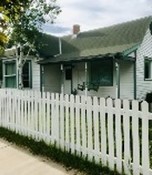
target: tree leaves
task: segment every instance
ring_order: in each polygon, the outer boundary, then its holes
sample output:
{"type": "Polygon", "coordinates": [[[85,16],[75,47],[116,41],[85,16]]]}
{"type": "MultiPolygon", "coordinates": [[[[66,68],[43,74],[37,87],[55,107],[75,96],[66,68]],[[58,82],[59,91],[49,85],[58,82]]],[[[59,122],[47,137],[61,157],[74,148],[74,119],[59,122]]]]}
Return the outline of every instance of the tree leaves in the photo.
{"type": "Polygon", "coordinates": [[[23,43],[27,42],[28,39],[30,43],[33,43],[34,39],[35,39],[37,34],[42,30],[41,28],[42,24],[48,21],[53,21],[60,12],[61,11],[59,7],[59,6],[56,5],[56,0],[23,0],[1,0],[0,3],[0,33],[1,31],[0,40],[0,46],[3,47],[8,40],[11,32],[11,37],[13,42],[14,40],[14,44],[18,42],[23,43]]]}

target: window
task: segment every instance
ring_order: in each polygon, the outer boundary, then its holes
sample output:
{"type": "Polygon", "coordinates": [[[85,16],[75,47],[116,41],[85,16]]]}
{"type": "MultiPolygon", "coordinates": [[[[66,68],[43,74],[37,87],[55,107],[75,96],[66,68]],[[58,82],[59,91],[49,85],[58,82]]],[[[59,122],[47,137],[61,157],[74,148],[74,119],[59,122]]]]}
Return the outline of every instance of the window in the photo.
{"type": "Polygon", "coordinates": [[[72,80],[72,68],[66,68],[65,73],[65,79],[68,80],[72,80]]]}
{"type": "Polygon", "coordinates": [[[152,80],[152,60],[151,60],[147,58],[145,59],[144,70],[144,76],[145,80],[152,80]]]}
{"type": "Polygon", "coordinates": [[[5,68],[4,72],[5,70],[4,75],[5,83],[5,87],[14,88],[16,87],[16,66],[15,62],[6,62],[5,64],[5,68]]]}
{"type": "Polygon", "coordinates": [[[95,85],[102,86],[112,86],[113,84],[113,61],[111,60],[104,60],[100,61],[95,61],[91,63],[91,83],[95,85]]]}
{"type": "Polygon", "coordinates": [[[23,82],[23,87],[26,88],[31,88],[32,87],[31,72],[31,61],[27,61],[24,65],[22,74],[23,82]]]}
{"type": "MultiPolygon", "coordinates": [[[[16,62],[14,61],[10,61],[12,62],[5,62],[4,64],[5,66],[4,73],[5,87],[14,88],[18,87],[17,86],[16,75],[16,62]]],[[[31,88],[32,86],[31,71],[31,61],[28,61],[24,64],[22,73],[23,83],[23,87],[26,88],[31,88]]]]}

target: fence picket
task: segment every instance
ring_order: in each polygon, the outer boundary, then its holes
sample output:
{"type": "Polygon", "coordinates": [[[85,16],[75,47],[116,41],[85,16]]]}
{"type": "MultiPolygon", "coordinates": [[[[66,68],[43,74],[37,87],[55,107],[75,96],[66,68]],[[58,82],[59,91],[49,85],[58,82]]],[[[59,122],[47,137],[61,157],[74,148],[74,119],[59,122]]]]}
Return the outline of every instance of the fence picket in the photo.
{"type": "Polygon", "coordinates": [[[71,153],[75,153],[75,131],[74,133],[75,128],[74,121],[75,121],[74,114],[74,95],[70,95],[70,134],[71,140],[70,138],[71,144],[71,153]]]}
{"type": "Polygon", "coordinates": [[[60,132],[60,140],[61,140],[60,144],[62,149],[64,150],[64,127],[65,123],[64,118],[65,114],[64,113],[64,101],[63,97],[64,99],[63,94],[60,94],[60,128],[59,126],[60,132]]]}
{"type": "Polygon", "coordinates": [[[82,153],[83,157],[86,157],[86,122],[85,107],[85,103],[86,97],[84,96],[82,96],[81,101],[81,137],[82,149],[82,153]]]}
{"type": "Polygon", "coordinates": [[[101,153],[102,157],[101,158],[103,165],[107,166],[105,165],[107,165],[107,160],[106,156],[107,152],[107,140],[106,125],[106,120],[105,116],[106,118],[105,114],[106,116],[105,111],[105,100],[104,98],[100,98],[100,110],[101,126],[101,153]]]}
{"type": "Polygon", "coordinates": [[[113,135],[114,137],[113,132],[114,134],[114,130],[113,126],[114,128],[113,118],[112,107],[113,109],[112,104],[112,99],[108,98],[107,101],[107,106],[108,112],[107,110],[108,118],[108,150],[109,156],[108,163],[109,161],[109,166],[113,171],[114,167],[114,140],[113,135]]]}
{"type": "Polygon", "coordinates": [[[121,173],[122,171],[122,139],[121,124],[121,117],[120,113],[121,107],[121,101],[120,99],[116,99],[115,101],[115,105],[117,110],[116,109],[115,122],[116,128],[115,126],[116,132],[115,131],[116,137],[116,158],[117,156],[116,167],[117,171],[121,173]]]}
{"type": "Polygon", "coordinates": [[[47,142],[46,128],[46,94],[44,91],[42,94],[42,115],[41,113],[42,119],[41,117],[42,121],[42,130],[43,140],[46,140],[47,142]]]}
{"type": "Polygon", "coordinates": [[[125,173],[129,175],[130,173],[130,167],[131,169],[130,165],[131,161],[130,144],[130,117],[128,116],[129,108],[129,101],[127,100],[123,100],[123,109],[124,113],[123,118],[123,124],[124,140],[124,169],[125,173]]]}
{"type": "Polygon", "coordinates": [[[80,100],[80,96],[77,95],[76,98],[76,154],[80,156],[80,148],[81,144],[80,137],[80,106],[79,108],[80,100]]]}
{"type": "Polygon", "coordinates": [[[65,113],[66,117],[66,120],[65,118],[66,124],[65,125],[65,129],[66,141],[65,139],[66,143],[66,150],[69,151],[70,149],[70,144],[69,131],[69,95],[65,95],[65,99],[66,105],[65,104],[66,112],[65,110],[66,114],[65,113]]]}
{"type": "Polygon", "coordinates": [[[34,126],[35,132],[35,134],[36,132],[35,137],[37,141],[39,139],[39,135],[38,124],[38,120],[39,122],[38,117],[38,98],[39,96],[37,91],[35,91],[34,94],[34,118],[35,122],[34,126]]]}
{"type": "Polygon", "coordinates": [[[56,127],[55,123],[55,116],[56,118],[55,109],[55,98],[53,93],[51,93],[51,143],[54,144],[55,144],[55,135],[57,125],[56,127]]]}
{"type": "Polygon", "coordinates": [[[51,125],[51,120],[50,116],[51,118],[50,113],[50,97],[51,97],[49,92],[47,92],[47,97],[46,95],[47,101],[47,108],[46,106],[47,110],[46,123],[46,129],[47,139],[47,143],[50,144],[50,133],[51,127],[50,129],[51,125]]]}
{"type": "Polygon", "coordinates": [[[17,131],[19,134],[20,130],[20,91],[18,91],[17,96],[17,100],[16,98],[17,102],[17,110],[16,108],[17,112],[17,118],[16,116],[17,120],[17,131]]]}
{"type": "Polygon", "coordinates": [[[149,170],[148,172],[150,164],[149,159],[149,130],[148,132],[149,127],[148,114],[149,114],[148,111],[148,104],[145,102],[143,102],[141,106],[143,114],[142,117],[142,165],[143,175],[145,175],[149,174],[149,170]]]}
{"type": "Polygon", "coordinates": [[[132,126],[133,142],[133,174],[135,175],[139,175],[139,155],[140,157],[139,153],[140,155],[139,148],[139,119],[137,114],[138,112],[138,103],[137,101],[133,101],[132,104],[133,111],[132,122],[132,126]]]}
{"type": "MultiPolygon", "coordinates": [[[[89,150],[93,150],[93,138],[92,127],[93,129],[92,122],[92,101],[91,97],[88,97],[87,100],[87,119],[88,123],[87,121],[88,127],[88,142],[87,140],[88,144],[88,148],[89,150]]],[[[88,153],[88,157],[89,161],[92,161],[93,159],[93,155],[91,151],[89,152],[88,153]]]]}
{"type": "Polygon", "coordinates": [[[57,147],[61,146],[60,145],[59,131],[60,126],[59,125],[59,94],[57,93],[54,95],[56,96],[55,101],[55,112],[56,110],[55,115],[56,113],[55,122],[55,126],[57,126],[56,128],[55,137],[56,135],[55,140],[57,147]]]}
{"type": "Polygon", "coordinates": [[[97,97],[93,97],[93,121],[94,127],[93,125],[94,131],[94,144],[95,154],[96,152],[95,157],[95,162],[98,163],[99,163],[99,159],[100,161],[99,156],[99,122],[98,107],[98,101],[97,97]]]}

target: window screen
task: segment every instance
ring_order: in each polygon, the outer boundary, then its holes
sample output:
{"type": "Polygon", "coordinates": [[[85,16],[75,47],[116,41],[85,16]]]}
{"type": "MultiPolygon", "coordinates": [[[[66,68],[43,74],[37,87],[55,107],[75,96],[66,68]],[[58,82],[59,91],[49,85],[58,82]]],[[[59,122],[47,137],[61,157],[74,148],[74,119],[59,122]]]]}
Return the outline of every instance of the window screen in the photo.
{"type": "Polygon", "coordinates": [[[101,61],[95,61],[91,63],[91,83],[96,84],[94,85],[105,86],[112,86],[113,84],[113,61],[111,60],[103,60],[101,61]]]}

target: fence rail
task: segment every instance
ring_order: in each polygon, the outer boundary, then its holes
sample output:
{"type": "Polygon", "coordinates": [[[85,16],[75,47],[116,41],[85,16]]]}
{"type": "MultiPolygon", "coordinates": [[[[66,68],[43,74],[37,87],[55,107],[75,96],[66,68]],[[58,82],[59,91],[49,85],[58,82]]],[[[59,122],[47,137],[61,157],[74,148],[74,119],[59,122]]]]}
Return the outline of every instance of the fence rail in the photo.
{"type": "Polygon", "coordinates": [[[152,119],[152,114],[148,110],[148,105],[145,101],[140,104],[136,101],[132,101],[116,99],[116,100],[93,97],[78,96],[58,94],[42,93],[35,91],[26,91],[6,89],[0,89],[0,125],[23,135],[31,137],[37,140],[43,140],[49,144],[56,144],[57,147],[82,157],[86,158],[90,161],[94,161],[97,163],[102,163],[102,165],[107,166],[111,169],[116,169],[120,173],[124,171],[127,175],[132,174],[136,175],[143,174],[145,175],[152,174],[152,170],[150,168],[149,133],[149,123],[152,119]]]}

